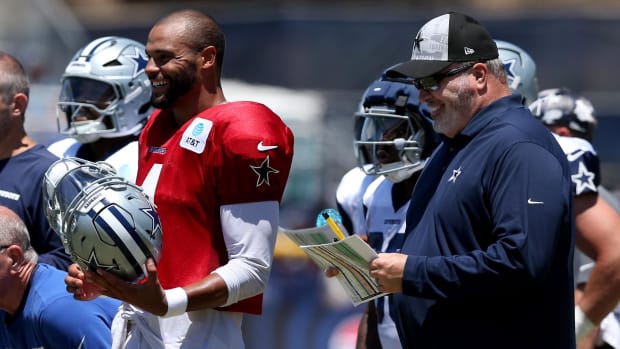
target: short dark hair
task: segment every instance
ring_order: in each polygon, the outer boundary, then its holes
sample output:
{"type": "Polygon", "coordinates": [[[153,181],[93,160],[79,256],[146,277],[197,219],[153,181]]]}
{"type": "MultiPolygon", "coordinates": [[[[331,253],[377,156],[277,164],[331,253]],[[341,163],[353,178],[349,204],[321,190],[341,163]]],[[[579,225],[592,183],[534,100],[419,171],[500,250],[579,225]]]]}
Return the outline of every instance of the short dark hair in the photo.
{"type": "Polygon", "coordinates": [[[180,10],[170,14],[158,21],[156,25],[172,22],[183,22],[185,28],[184,35],[188,46],[197,52],[201,51],[208,46],[214,46],[216,50],[216,63],[220,76],[222,70],[225,48],[225,36],[219,25],[213,17],[198,11],[192,10],[180,10]]]}

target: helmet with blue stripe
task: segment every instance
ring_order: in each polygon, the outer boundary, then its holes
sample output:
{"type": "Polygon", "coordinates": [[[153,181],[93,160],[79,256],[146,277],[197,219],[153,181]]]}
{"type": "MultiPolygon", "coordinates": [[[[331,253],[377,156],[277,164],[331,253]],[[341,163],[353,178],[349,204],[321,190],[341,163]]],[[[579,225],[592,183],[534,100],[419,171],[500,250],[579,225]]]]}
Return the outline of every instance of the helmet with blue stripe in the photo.
{"type": "Polygon", "coordinates": [[[127,281],[139,281],[147,275],[145,264],[147,258],[159,260],[162,238],[161,224],[155,208],[141,188],[116,175],[111,166],[101,162],[95,163],[77,158],[63,158],[52,164],[45,174],[43,199],[46,205],[46,216],[51,226],[59,235],[68,254],[85,270],[103,269],[118,276],[127,281]]]}
{"type": "Polygon", "coordinates": [[[131,39],[114,36],[108,36],[93,40],[79,50],[66,67],[61,79],[61,90],[57,105],[57,115],[59,132],[72,137],[82,143],[90,143],[102,138],[115,138],[138,134],[153,109],[150,101],[151,95],[151,85],[144,69],[148,61],[144,45],[131,39]]]}

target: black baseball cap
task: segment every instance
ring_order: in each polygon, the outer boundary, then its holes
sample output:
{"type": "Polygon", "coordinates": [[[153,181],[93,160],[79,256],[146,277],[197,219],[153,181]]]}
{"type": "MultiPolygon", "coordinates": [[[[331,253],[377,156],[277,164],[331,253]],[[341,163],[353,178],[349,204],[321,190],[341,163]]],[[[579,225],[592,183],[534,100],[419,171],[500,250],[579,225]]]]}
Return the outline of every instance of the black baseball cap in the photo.
{"type": "Polygon", "coordinates": [[[403,75],[414,78],[424,78],[435,74],[442,70],[452,63],[459,62],[481,61],[493,59],[499,56],[496,44],[486,29],[475,19],[467,15],[455,12],[449,13],[436,17],[424,24],[417,34],[414,40],[411,60],[395,65],[388,70],[387,74],[391,76],[403,75]]]}

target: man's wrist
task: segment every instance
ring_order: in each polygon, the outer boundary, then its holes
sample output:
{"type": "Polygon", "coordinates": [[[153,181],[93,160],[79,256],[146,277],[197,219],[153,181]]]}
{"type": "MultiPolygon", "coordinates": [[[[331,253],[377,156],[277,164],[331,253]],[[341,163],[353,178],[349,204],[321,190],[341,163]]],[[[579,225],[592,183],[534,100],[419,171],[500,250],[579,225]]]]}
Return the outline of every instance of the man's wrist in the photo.
{"type": "Polygon", "coordinates": [[[187,309],[188,299],[186,292],[180,287],[171,289],[165,290],[165,295],[168,307],[166,314],[164,314],[164,317],[176,316],[185,313],[187,309]]]}

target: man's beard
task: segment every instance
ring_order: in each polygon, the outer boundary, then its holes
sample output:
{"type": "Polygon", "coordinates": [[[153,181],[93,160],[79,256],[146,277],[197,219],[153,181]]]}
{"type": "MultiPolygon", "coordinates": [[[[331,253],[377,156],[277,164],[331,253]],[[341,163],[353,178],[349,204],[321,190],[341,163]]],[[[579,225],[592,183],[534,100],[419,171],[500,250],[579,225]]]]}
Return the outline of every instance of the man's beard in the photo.
{"type": "Polygon", "coordinates": [[[165,94],[157,96],[153,95],[151,97],[151,103],[156,108],[163,109],[172,107],[177,100],[191,90],[196,80],[195,66],[191,66],[181,72],[173,79],[168,79],[169,88],[167,90],[165,94]]]}
{"type": "Polygon", "coordinates": [[[453,133],[459,133],[467,123],[462,120],[464,117],[463,112],[470,110],[474,96],[474,92],[467,87],[466,80],[462,80],[462,83],[459,84],[455,93],[457,98],[446,103],[444,113],[440,118],[434,119],[433,126],[435,132],[446,135],[450,135],[453,133]]]}

